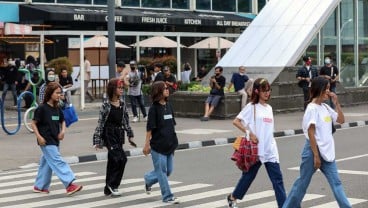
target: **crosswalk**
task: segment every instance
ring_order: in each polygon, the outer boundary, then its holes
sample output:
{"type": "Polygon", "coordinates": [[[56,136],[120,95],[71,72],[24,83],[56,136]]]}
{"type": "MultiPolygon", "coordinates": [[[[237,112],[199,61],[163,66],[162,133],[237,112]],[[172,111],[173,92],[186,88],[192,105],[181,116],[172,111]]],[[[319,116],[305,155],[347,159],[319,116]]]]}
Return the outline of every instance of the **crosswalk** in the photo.
{"type": "MultiPolygon", "coordinates": [[[[32,189],[37,170],[24,170],[22,171],[4,172],[0,174],[0,207],[5,208],[59,207],[78,208],[96,207],[137,208],[148,208],[165,207],[170,205],[161,202],[161,194],[158,186],[154,186],[150,195],[145,194],[143,188],[144,182],[142,178],[125,178],[119,190],[123,193],[121,197],[107,197],[103,195],[103,191],[105,176],[94,172],[76,172],[77,182],[84,186],[82,191],[72,196],[65,195],[65,189],[57,177],[53,176],[49,194],[32,193],[32,189]]],[[[206,208],[227,207],[225,198],[233,189],[233,187],[217,187],[213,184],[199,183],[188,184],[178,181],[170,181],[172,191],[180,200],[180,205],[171,205],[175,207],[196,208],[206,208]]],[[[248,194],[245,198],[238,203],[238,207],[265,208],[270,208],[277,207],[273,190],[267,190],[248,194]]],[[[319,194],[307,193],[303,201],[303,207],[324,208],[331,208],[338,207],[337,203],[324,195],[319,194]]],[[[349,199],[353,206],[357,204],[364,204],[368,206],[368,199],[350,198],[349,199]]]]}

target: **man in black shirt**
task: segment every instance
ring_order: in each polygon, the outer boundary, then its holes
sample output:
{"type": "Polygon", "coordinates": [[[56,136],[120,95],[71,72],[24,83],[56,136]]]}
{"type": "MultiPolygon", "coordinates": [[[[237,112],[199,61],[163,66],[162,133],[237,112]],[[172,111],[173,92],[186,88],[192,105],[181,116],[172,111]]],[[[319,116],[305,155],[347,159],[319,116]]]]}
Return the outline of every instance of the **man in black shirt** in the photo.
{"type": "MultiPolygon", "coordinates": [[[[337,66],[334,65],[333,66],[331,57],[327,56],[325,58],[325,64],[320,70],[320,76],[324,77],[325,79],[329,80],[330,84],[330,92],[336,93],[336,81],[338,80],[339,76],[339,72],[337,66]]],[[[330,99],[330,105],[333,109],[335,107],[332,101],[330,99]]]]}
{"type": "Polygon", "coordinates": [[[224,89],[226,81],[226,77],[222,76],[223,69],[220,65],[215,68],[215,75],[210,78],[210,85],[211,89],[210,94],[209,96],[205,102],[205,113],[203,117],[202,116],[201,121],[208,121],[211,114],[220,101],[220,100],[224,95],[224,89]]]}
{"type": "Polygon", "coordinates": [[[313,78],[314,78],[318,76],[318,72],[316,68],[311,64],[312,61],[310,57],[308,56],[303,56],[304,66],[298,69],[296,76],[296,77],[299,82],[298,81],[298,86],[303,89],[304,99],[304,110],[306,109],[307,103],[309,100],[309,89],[313,78]]]}
{"type": "Polygon", "coordinates": [[[8,65],[5,70],[3,78],[4,82],[2,97],[2,99],[5,103],[5,100],[7,92],[9,89],[10,88],[12,92],[14,105],[15,107],[17,104],[17,90],[16,92],[17,78],[18,69],[15,64],[15,63],[12,59],[8,59],[8,65]]]}

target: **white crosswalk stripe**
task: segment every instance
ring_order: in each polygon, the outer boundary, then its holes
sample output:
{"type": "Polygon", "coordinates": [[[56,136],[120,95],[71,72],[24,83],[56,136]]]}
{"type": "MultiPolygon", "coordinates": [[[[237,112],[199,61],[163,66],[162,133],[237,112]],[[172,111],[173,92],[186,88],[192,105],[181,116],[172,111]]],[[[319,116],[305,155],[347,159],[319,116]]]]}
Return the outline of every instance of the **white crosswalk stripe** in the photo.
{"type": "MultiPolygon", "coordinates": [[[[83,185],[83,190],[75,195],[67,196],[65,188],[57,177],[53,176],[49,194],[32,193],[33,184],[38,170],[25,170],[0,174],[0,207],[5,208],[21,208],[44,207],[66,207],[70,208],[91,207],[113,207],[136,208],[152,208],[169,206],[170,204],[162,202],[160,189],[158,185],[154,185],[150,195],[144,194],[144,182],[143,178],[124,178],[120,188],[123,196],[117,197],[104,196],[103,191],[105,184],[105,175],[100,175],[94,172],[75,172],[77,179],[76,183],[83,185]]],[[[206,208],[227,207],[226,196],[233,191],[234,187],[217,187],[213,184],[197,183],[190,184],[177,181],[169,181],[172,192],[179,198],[181,205],[178,207],[193,208],[206,208]]],[[[243,200],[238,200],[238,207],[265,208],[270,208],[277,207],[273,190],[266,190],[253,193],[248,193],[243,200]]],[[[307,193],[303,199],[303,203],[308,203],[308,207],[319,208],[333,208],[338,207],[337,203],[324,195],[319,194],[307,193]]],[[[368,206],[368,199],[349,198],[350,203],[353,205],[364,203],[368,206]]]]}

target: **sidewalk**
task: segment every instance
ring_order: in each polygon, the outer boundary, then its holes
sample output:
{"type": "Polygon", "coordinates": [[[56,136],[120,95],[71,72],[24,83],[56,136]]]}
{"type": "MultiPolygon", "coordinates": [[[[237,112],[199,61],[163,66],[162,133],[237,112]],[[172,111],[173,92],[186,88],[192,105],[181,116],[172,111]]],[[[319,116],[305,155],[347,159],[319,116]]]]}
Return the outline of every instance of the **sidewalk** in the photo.
{"type": "MultiPolygon", "coordinates": [[[[97,124],[98,110],[101,103],[87,103],[84,111],[78,110],[79,121],[67,129],[65,139],[61,142],[60,149],[63,156],[70,163],[84,162],[98,160],[103,160],[107,158],[106,149],[96,151],[92,146],[92,135],[97,124]]],[[[235,137],[242,134],[232,124],[232,120],[211,120],[207,122],[202,122],[197,118],[176,118],[177,124],[176,129],[180,145],[179,149],[199,148],[199,147],[232,143],[235,137]]],[[[0,130],[0,151],[2,155],[2,159],[0,162],[0,170],[14,169],[28,164],[37,165],[40,154],[34,135],[30,133],[22,126],[20,130],[16,135],[10,136],[0,130]]],[[[292,112],[288,113],[275,113],[275,137],[279,137],[289,135],[301,134],[301,123],[304,112],[292,112]]],[[[352,106],[343,107],[346,123],[337,128],[346,128],[361,125],[368,125],[368,104],[352,106]]],[[[133,156],[142,155],[142,148],[145,140],[146,122],[143,121],[135,123],[130,123],[135,135],[134,139],[139,148],[133,148],[129,145],[125,143],[124,147],[128,156],[133,156]]],[[[14,119],[15,112],[8,111],[4,112],[7,119],[6,125],[11,129],[15,128],[16,119],[14,119]]]]}

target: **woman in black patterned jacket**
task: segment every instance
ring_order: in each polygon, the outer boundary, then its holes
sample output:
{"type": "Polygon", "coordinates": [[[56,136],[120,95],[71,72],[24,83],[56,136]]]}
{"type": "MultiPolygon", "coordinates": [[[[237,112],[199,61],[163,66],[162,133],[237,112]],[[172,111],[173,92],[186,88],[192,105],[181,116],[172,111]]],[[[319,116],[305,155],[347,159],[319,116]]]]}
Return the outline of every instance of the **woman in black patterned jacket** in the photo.
{"type": "Polygon", "coordinates": [[[98,123],[93,138],[93,144],[96,149],[101,149],[104,145],[108,150],[108,158],[106,172],[106,185],[104,189],[104,195],[119,196],[121,195],[118,189],[122,179],[127,159],[123,146],[125,139],[125,132],[127,133],[128,141],[132,146],[136,146],[132,139],[133,139],[134,135],[129,123],[129,116],[125,102],[121,98],[124,85],[122,81],[116,78],[112,78],[107,85],[107,92],[108,100],[103,103],[100,110],[98,123]]]}

